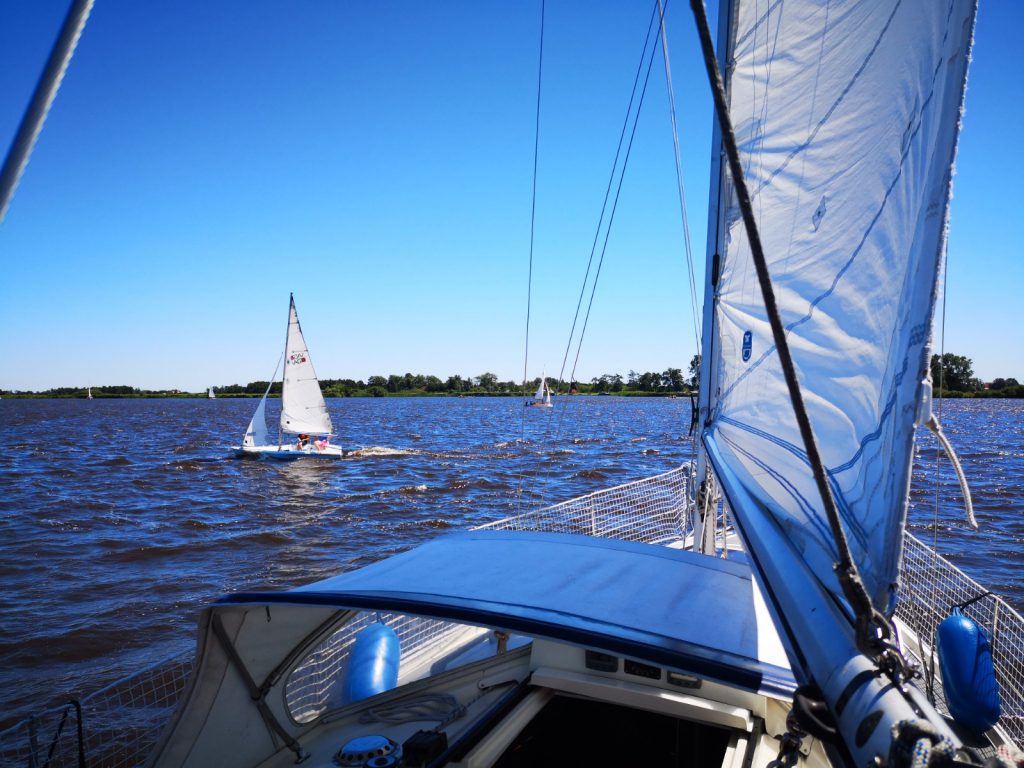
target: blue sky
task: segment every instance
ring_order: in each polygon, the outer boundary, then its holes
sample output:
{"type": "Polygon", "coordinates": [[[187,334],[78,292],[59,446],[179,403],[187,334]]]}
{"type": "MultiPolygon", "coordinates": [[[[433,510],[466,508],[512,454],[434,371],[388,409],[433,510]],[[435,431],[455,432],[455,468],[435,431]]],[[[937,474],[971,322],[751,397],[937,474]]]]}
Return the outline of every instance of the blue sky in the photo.
{"type": "MultiPolygon", "coordinates": [[[[539,4],[273,2],[230,0],[159,3],[99,0],[0,233],[0,389],[112,384],[190,389],[268,378],[283,346],[288,293],[293,290],[315,365],[324,378],[403,373],[522,376],[539,4]]],[[[558,373],[648,17],[646,2],[548,2],[530,349],[530,376],[558,373]]],[[[1024,349],[1018,333],[1024,274],[1015,197],[1024,169],[1015,141],[1024,117],[1024,70],[1011,37],[1024,19],[1024,7],[1008,0],[988,0],[980,9],[953,202],[945,349],[971,357],[979,377],[1013,376],[1024,381],[1024,349]]],[[[622,194],[577,378],[686,366],[695,350],[663,74],[656,64],[622,194]]],[[[693,245],[702,280],[710,140],[710,100],[687,4],[677,0],[669,9],[668,24],[693,245]]],[[[6,150],[67,8],[67,0],[15,0],[0,4],[0,141],[6,150]]]]}

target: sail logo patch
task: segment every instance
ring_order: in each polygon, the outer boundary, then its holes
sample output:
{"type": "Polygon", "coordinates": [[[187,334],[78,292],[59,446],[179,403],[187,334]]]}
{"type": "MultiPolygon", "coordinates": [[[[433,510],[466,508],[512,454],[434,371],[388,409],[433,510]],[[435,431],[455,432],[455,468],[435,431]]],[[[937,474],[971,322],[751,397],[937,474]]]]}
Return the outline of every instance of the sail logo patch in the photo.
{"type": "Polygon", "coordinates": [[[295,352],[288,357],[288,362],[291,364],[299,364],[307,362],[308,360],[307,354],[305,350],[301,351],[295,352]]]}
{"type": "Polygon", "coordinates": [[[752,332],[748,330],[744,332],[742,344],[742,360],[747,363],[750,359],[752,351],[752,332]]]}

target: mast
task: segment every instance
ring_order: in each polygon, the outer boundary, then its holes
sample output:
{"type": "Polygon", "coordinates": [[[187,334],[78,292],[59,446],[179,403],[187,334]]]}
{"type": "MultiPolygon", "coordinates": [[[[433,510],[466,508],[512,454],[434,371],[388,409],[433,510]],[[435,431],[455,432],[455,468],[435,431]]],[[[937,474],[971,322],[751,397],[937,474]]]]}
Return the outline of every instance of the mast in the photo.
{"type": "MultiPolygon", "coordinates": [[[[294,307],[294,295],[290,291],[289,298],[289,304],[288,317],[286,323],[286,332],[285,343],[282,358],[283,365],[281,369],[282,373],[282,391],[281,395],[282,405],[282,409],[284,402],[284,391],[286,375],[289,334],[291,317],[294,307]]],[[[279,419],[278,421],[279,437],[279,451],[283,445],[283,430],[279,419]]]]}

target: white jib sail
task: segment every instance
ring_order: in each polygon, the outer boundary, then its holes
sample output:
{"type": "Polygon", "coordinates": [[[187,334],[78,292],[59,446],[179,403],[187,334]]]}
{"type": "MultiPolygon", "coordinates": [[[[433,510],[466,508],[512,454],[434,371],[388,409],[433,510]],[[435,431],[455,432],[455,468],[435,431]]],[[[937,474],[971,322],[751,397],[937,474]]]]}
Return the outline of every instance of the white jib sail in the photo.
{"type": "MultiPolygon", "coordinates": [[[[736,0],[728,70],[730,110],[766,257],[808,412],[854,556],[875,606],[884,610],[893,598],[905,519],[917,405],[928,370],[928,350],[936,284],[944,247],[954,161],[975,12],[974,0],[872,0],[838,6],[825,2],[768,3],[736,0]]],[[[718,227],[708,241],[721,258],[710,346],[712,435],[734,471],[781,527],[824,585],[838,593],[832,567],[836,553],[798,430],[772,338],[734,192],[726,178],[718,227]]]]}
{"type": "Polygon", "coordinates": [[[265,407],[267,396],[270,390],[270,385],[262,397],[252,418],[247,428],[243,441],[243,446],[248,447],[262,446],[271,444],[266,424],[265,413],[265,407]]]}
{"type": "Polygon", "coordinates": [[[280,421],[281,431],[289,433],[304,433],[312,435],[327,435],[333,432],[332,425],[306,345],[298,319],[293,296],[290,300],[289,319],[284,360],[282,406],[280,421]]]}
{"type": "Polygon", "coordinates": [[[536,401],[544,401],[545,397],[546,389],[546,383],[544,378],[542,375],[537,391],[535,392],[534,399],[536,401]]]}

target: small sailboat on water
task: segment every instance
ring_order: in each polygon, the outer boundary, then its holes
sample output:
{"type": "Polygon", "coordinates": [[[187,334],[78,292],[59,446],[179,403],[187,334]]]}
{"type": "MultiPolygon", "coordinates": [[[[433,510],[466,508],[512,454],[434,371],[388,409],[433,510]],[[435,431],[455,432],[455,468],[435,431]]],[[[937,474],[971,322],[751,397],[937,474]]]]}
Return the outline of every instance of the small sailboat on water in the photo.
{"type": "Polygon", "coordinates": [[[213,387],[212,386],[208,388],[207,398],[210,399],[215,399],[215,395],[213,387]]]}
{"type": "Polygon", "coordinates": [[[88,387],[87,388],[87,399],[90,400],[94,399],[91,390],[91,386],[90,386],[88,387]]]}
{"type": "Polygon", "coordinates": [[[283,362],[281,410],[278,440],[273,442],[267,429],[265,414],[266,400],[276,376],[276,370],[248,426],[239,450],[240,454],[283,459],[291,459],[305,456],[320,458],[341,458],[344,454],[342,447],[330,444],[333,427],[304,338],[296,311],[294,297],[290,295],[289,317],[283,362]]]}
{"type": "Polygon", "coordinates": [[[532,399],[523,404],[528,407],[541,407],[552,408],[551,395],[551,391],[546,380],[546,375],[542,374],[538,387],[532,399]]]}

